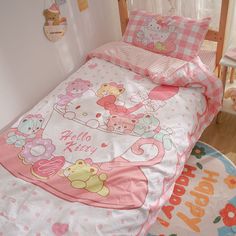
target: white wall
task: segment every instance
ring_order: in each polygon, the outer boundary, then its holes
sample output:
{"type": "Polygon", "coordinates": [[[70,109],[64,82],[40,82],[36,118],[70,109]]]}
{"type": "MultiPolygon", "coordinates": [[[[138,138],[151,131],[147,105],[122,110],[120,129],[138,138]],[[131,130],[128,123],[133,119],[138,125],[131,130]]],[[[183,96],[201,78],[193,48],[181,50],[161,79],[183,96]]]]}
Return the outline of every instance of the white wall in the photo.
{"type": "Polygon", "coordinates": [[[120,39],[121,35],[119,21],[117,0],[89,0],[89,8],[82,12],[79,11],[76,0],[67,0],[66,4],[61,6],[61,11],[63,16],[67,17],[68,29],[66,34],[63,39],[54,43],[47,40],[43,32],[44,17],[42,14],[43,10],[50,5],[51,0],[0,0],[0,129],[7,125],[11,121],[34,105],[58,84],[70,74],[76,70],[84,61],[86,53],[100,45],[107,42],[120,39]]]}

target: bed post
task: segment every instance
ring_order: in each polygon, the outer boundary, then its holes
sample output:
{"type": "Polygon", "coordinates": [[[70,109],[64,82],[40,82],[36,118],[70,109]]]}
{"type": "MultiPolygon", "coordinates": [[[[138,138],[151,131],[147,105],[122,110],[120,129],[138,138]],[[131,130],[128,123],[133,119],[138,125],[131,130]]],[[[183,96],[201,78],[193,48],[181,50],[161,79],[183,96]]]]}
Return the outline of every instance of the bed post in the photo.
{"type": "Polygon", "coordinates": [[[128,23],[128,11],[127,4],[126,0],[118,0],[119,12],[120,16],[120,20],[122,35],[124,34],[126,27],[128,23]]]}
{"type": "Polygon", "coordinates": [[[221,11],[219,25],[219,31],[217,47],[216,54],[216,65],[218,68],[218,75],[220,74],[220,70],[219,63],[221,58],[222,58],[224,43],[225,36],[225,32],[227,20],[228,8],[229,4],[229,0],[222,0],[221,5],[221,11]]]}

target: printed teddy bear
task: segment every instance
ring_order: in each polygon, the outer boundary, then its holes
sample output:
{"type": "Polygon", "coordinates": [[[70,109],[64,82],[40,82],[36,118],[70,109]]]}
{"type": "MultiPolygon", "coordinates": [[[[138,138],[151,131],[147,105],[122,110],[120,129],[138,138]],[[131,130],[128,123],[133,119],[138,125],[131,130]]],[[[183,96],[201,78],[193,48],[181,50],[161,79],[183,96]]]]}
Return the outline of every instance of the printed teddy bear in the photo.
{"type": "Polygon", "coordinates": [[[7,143],[9,144],[13,144],[17,147],[21,147],[25,145],[27,139],[31,139],[35,137],[37,132],[39,131],[42,126],[43,120],[42,116],[39,114],[35,115],[29,115],[22,119],[19,124],[15,131],[8,133],[7,143]]]}
{"type": "Polygon", "coordinates": [[[100,88],[98,89],[97,94],[98,97],[101,97],[109,95],[115,95],[113,96],[117,97],[121,94],[124,93],[125,90],[122,84],[118,84],[114,82],[112,82],[108,83],[102,84],[100,88]]]}
{"type": "Polygon", "coordinates": [[[75,98],[81,97],[85,92],[89,90],[90,87],[92,87],[92,83],[91,85],[90,81],[84,80],[78,78],[73,81],[69,83],[66,89],[66,95],[62,95],[61,93],[58,97],[59,99],[60,100],[56,103],[60,106],[64,106],[66,105],[75,98]]]}
{"type": "Polygon", "coordinates": [[[236,88],[231,88],[227,90],[226,91],[224,95],[224,96],[226,99],[230,98],[232,100],[233,104],[232,103],[232,107],[236,112],[236,88]]]}
{"type": "Polygon", "coordinates": [[[43,14],[44,14],[46,20],[45,25],[45,26],[52,25],[58,25],[62,24],[66,22],[66,19],[65,18],[60,16],[60,11],[58,6],[55,3],[51,5],[50,8],[44,10],[43,14]]]}
{"type": "Polygon", "coordinates": [[[116,115],[111,115],[113,116],[110,116],[107,123],[107,127],[108,131],[116,131],[121,133],[130,134],[134,130],[137,119],[130,117],[124,117],[116,115]]]}
{"type": "Polygon", "coordinates": [[[172,146],[172,142],[170,136],[168,135],[172,132],[169,130],[167,130],[161,129],[159,120],[154,116],[152,115],[147,114],[140,118],[135,126],[134,131],[134,133],[146,138],[150,138],[152,137],[159,141],[163,143],[164,147],[166,150],[170,150],[172,146]]]}
{"type": "Polygon", "coordinates": [[[64,170],[64,175],[70,180],[72,187],[80,189],[85,189],[90,192],[96,193],[104,197],[106,197],[109,193],[109,189],[106,187],[104,182],[107,180],[107,176],[105,173],[97,174],[98,173],[98,169],[82,160],[77,160],[76,163],[68,167],[64,170]]]}
{"type": "Polygon", "coordinates": [[[135,127],[134,132],[139,135],[145,137],[151,137],[153,136],[156,129],[160,130],[159,125],[160,124],[159,120],[152,115],[146,114],[148,115],[145,115],[141,118],[139,120],[135,127]]]}

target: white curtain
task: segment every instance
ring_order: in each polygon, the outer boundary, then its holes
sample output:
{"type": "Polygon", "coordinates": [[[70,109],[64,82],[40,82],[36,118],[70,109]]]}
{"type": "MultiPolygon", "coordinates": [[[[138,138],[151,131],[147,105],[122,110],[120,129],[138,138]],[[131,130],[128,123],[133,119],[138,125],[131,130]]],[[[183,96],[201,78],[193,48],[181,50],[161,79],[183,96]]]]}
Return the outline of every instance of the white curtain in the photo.
{"type": "Polygon", "coordinates": [[[231,47],[236,47],[236,2],[235,0],[231,0],[230,2],[229,9],[228,19],[227,23],[226,36],[226,41],[225,39],[226,44],[226,48],[230,46],[231,47]]]}
{"type": "Polygon", "coordinates": [[[155,12],[164,15],[179,15],[199,19],[209,16],[212,18],[210,28],[217,30],[219,25],[220,12],[221,4],[221,0],[128,0],[128,10],[142,9],[148,11],[155,12]]]}

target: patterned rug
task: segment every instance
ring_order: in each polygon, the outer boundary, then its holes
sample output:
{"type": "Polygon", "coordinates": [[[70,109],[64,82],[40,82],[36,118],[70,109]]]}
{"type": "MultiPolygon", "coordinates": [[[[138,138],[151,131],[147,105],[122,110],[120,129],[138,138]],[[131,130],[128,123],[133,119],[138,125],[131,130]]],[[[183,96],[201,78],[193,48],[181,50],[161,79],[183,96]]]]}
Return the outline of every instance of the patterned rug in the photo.
{"type": "Polygon", "coordinates": [[[193,150],[190,158],[186,164],[181,176],[177,179],[173,193],[169,201],[162,209],[161,213],[150,230],[148,236],[203,236],[207,235],[212,236],[236,236],[236,168],[232,162],[221,153],[212,147],[202,142],[198,142],[193,150]]]}

